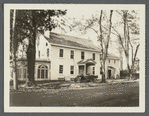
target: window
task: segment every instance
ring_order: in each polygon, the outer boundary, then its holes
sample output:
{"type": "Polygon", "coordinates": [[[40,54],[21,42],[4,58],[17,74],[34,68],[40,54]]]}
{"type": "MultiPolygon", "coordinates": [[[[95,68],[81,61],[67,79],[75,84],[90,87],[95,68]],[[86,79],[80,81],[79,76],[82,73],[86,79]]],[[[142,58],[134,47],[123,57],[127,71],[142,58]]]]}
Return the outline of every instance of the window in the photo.
{"type": "Polygon", "coordinates": [[[59,73],[63,74],[63,65],[59,65],[59,73]]]}
{"type": "Polygon", "coordinates": [[[70,66],[70,74],[74,74],[74,66],[70,66]]]}
{"type": "Polygon", "coordinates": [[[39,59],[40,57],[40,51],[38,51],[39,59]]]}
{"type": "Polygon", "coordinates": [[[95,73],[95,67],[93,67],[93,76],[95,73]]]}
{"type": "Polygon", "coordinates": [[[70,55],[71,53],[70,58],[73,59],[74,59],[74,51],[73,50],[69,51],[71,52],[70,55]]]}
{"type": "Polygon", "coordinates": [[[59,57],[63,57],[63,49],[60,49],[59,56],[59,57]]]}
{"type": "Polygon", "coordinates": [[[102,60],[102,54],[98,55],[100,56],[100,60],[102,60]]]}
{"type": "Polygon", "coordinates": [[[116,63],[116,60],[114,60],[114,63],[116,63]]]}
{"type": "Polygon", "coordinates": [[[47,57],[49,57],[49,49],[47,49],[47,57]]]}
{"type": "Polygon", "coordinates": [[[27,78],[27,68],[24,68],[24,75],[23,73],[24,77],[22,78],[27,78]]]}
{"type": "Polygon", "coordinates": [[[110,59],[109,62],[110,64],[110,59]]]}
{"type": "Polygon", "coordinates": [[[17,69],[17,75],[19,79],[21,76],[21,70],[19,69],[17,69]]]}
{"type": "Polygon", "coordinates": [[[93,60],[95,60],[95,53],[93,53],[93,60]]]}
{"type": "Polygon", "coordinates": [[[38,68],[38,74],[37,78],[40,79],[47,79],[48,77],[48,67],[44,65],[40,65],[38,68]]]}
{"type": "Polygon", "coordinates": [[[84,52],[81,52],[81,59],[84,59],[84,52]]]}
{"type": "Polygon", "coordinates": [[[11,73],[11,77],[13,78],[13,70],[11,73]]]}
{"type": "Polygon", "coordinates": [[[48,43],[46,43],[46,46],[48,46],[48,43]]]}

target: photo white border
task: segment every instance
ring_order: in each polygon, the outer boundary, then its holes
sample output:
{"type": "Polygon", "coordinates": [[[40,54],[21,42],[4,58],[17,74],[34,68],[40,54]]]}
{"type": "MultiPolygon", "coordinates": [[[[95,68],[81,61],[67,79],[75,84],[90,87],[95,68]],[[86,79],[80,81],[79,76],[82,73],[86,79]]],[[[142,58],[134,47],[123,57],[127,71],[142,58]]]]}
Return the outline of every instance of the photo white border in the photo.
{"type": "Polygon", "coordinates": [[[92,112],[96,113],[100,112],[107,113],[113,112],[118,113],[134,113],[145,112],[145,4],[105,4],[99,5],[101,4],[5,4],[4,7],[4,112],[20,112],[24,113],[31,112],[41,112],[39,113],[45,112],[43,113],[50,112],[56,113],[63,112],[75,112],[79,113],[92,112]],[[139,100],[139,107],[10,107],[9,102],[9,81],[8,81],[10,77],[9,65],[9,60],[10,40],[10,27],[10,9],[44,9],[49,8],[49,5],[50,5],[50,9],[65,9],[81,7],[86,7],[87,10],[89,10],[89,8],[99,8],[102,10],[140,10],[140,51],[141,55],[140,62],[140,71],[139,100]]]}

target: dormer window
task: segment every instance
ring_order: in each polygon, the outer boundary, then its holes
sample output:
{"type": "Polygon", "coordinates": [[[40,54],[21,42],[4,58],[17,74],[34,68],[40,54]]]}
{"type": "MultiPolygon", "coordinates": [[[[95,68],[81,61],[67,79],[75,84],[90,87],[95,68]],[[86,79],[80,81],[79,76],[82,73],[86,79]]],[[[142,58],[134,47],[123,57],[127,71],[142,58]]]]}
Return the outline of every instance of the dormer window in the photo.
{"type": "Polygon", "coordinates": [[[48,43],[46,43],[46,46],[48,46],[48,43]]]}

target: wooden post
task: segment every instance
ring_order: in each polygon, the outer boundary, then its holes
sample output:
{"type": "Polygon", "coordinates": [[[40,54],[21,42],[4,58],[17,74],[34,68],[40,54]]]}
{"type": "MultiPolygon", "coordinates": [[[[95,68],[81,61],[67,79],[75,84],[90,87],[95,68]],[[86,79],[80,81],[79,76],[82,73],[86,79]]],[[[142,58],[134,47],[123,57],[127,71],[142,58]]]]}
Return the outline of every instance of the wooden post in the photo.
{"type": "Polygon", "coordinates": [[[84,75],[86,75],[86,63],[84,66],[84,75]]]}

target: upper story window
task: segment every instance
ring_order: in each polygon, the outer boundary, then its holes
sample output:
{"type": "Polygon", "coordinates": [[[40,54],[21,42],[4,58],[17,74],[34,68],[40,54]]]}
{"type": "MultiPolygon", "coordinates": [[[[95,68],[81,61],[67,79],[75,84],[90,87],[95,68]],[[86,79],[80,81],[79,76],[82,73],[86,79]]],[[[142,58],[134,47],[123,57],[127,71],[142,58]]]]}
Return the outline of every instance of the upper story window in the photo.
{"type": "Polygon", "coordinates": [[[46,46],[48,46],[48,43],[46,43],[46,46]]]}
{"type": "Polygon", "coordinates": [[[63,65],[59,65],[59,73],[63,74],[63,65]]]}
{"type": "Polygon", "coordinates": [[[40,57],[40,51],[38,51],[39,59],[40,57]]]}
{"type": "Polygon", "coordinates": [[[84,59],[84,52],[81,52],[81,59],[84,59]]]}
{"type": "Polygon", "coordinates": [[[70,66],[70,74],[74,74],[74,66],[70,66]]]}
{"type": "Polygon", "coordinates": [[[63,49],[60,49],[59,53],[59,57],[63,57],[63,49]]]}
{"type": "Polygon", "coordinates": [[[102,54],[99,55],[100,59],[101,61],[102,59],[102,54]]]}
{"type": "Polygon", "coordinates": [[[95,60],[95,53],[93,53],[93,60],[95,60]]]}
{"type": "Polygon", "coordinates": [[[23,77],[23,78],[27,78],[27,68],[25,66],[24,70],[23,74],[24,72],[23,77]]]}
{"type": "Polygon", "coordinates": [[[47,49],[47,57],[49,57],[49,49],[47,49]]]}
{"type": "Polygon", "coordinates": [[[21,69],[17,69],[17,75],[19,79],[21,76],[21,69]]]}
{"type": "Polygon", "coordinates": [[[109,62],[110,64],[110,59],[109,62]]]}
{"type": "Polygon", "coordinates": [[[75,51],[71,50],[70,53],[71,54],[70,57],[72,59],[74,59],[74,52],[75,51]]]}
{"type": "Polygon", "coordinates": [[[114,60],[114,63],[116,63],[116,60],[114,60]]]}

